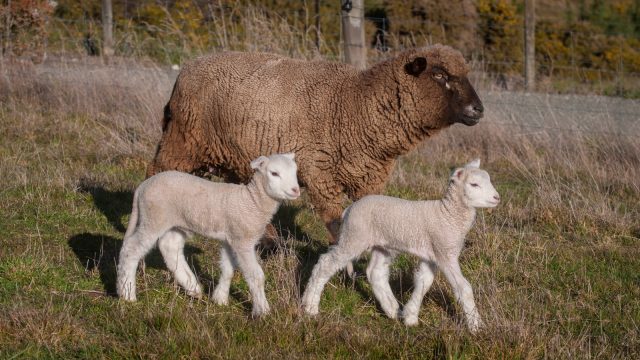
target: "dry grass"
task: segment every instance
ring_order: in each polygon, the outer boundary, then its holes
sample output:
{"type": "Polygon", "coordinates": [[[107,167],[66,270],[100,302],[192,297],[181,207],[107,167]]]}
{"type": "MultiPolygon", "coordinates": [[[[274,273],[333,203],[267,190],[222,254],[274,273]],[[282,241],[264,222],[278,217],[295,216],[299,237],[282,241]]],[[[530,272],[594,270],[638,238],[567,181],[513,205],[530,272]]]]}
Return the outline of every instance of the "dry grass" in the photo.
{"type": "MultiPolygon", "coordinates": [[[[297,307],[300,292],[318,255],[325,251],[323,227],[301,202],[285,205],[276,218],[283,237],[275,250],[262,252],[267,281],[267,295],[274,311],[267,319],[253,321],[248,318],[250,305],[246,285],[238,275],[232,285],[232,306],[219,308],[208,301],[194,301],[175,289],[158,253],[151,253],[140,276],[140,302],[127,305],[112,297],[116,256],[130,209],[132,191],[143,178],[144,169],[158,139],[160,112],[171,91],[173,74],[151,65],[118,60],[107,65],[83,58],[75,62],[51,61],[35,67],[18,63],[0,64],[0,221],[0,357],[211,357],[504,358],[637,358],[640,352],[640,249],[640,141],[637,127],[621,128],[616,113],[624,112],[638,118],[637,103],[627,103],[628,109],[605,108],[601,113],[591,113],[588,125],[565,108],[539,106],[526,116],[513,99],[524,100],[524,95],[480,92],[481,97],[489,100],[487,117],[476,127],[454,126],[401,159],[388,187],[388,194],[413,199],[440,197],[451,167],[479,156],[504,200],[497,209],[480,213],[462,256],[463,269],[472,284],[488,328],[476,337],[466,333],[448,287],[439,277],[424,301],[419,327],[409,329],[384,317],[376,307],[368,284],[361,277],[353,283],[336,277],[327,287],[318,319],[304,318],[297,307]]],[[[207,287],[216,276],[217,243],[196,238],[186,249],[190,260],[207,287]]],[[[400,257],[391,276],[394,290],[405,301],[410,290],[413,259],[400,257]]]]}

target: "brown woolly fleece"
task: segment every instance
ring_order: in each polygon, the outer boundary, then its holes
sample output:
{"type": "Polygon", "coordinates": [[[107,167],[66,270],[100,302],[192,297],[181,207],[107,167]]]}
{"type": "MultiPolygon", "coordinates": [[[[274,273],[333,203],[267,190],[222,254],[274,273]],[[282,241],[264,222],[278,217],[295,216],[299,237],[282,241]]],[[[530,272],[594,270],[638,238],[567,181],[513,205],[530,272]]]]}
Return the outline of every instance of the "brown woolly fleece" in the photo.
{"type": "Polygon", "coordinates": [[[343,63],[296,60],[272,54],[227,52],[200,57],[185,65],[177,79],[163,119],[163,132],[156,155],[147,172],[148,176],[167,170],[190,172],[203,168],[213,168],[229,182],[246,182],[251,176],[250,161],[260,155],[295,151],[301,184],[306,187],[312,205],[322,218],[334,237],[337,233],[344,193],[353,200],[382,191],[398,156],[407,153],[423,140],[456,122],[473,125],[482,117],[482,104],[466,76],[469,68],[460,52],[447,46],[435,45],[429,47],[409,50],[362,71],[343,63]]]}

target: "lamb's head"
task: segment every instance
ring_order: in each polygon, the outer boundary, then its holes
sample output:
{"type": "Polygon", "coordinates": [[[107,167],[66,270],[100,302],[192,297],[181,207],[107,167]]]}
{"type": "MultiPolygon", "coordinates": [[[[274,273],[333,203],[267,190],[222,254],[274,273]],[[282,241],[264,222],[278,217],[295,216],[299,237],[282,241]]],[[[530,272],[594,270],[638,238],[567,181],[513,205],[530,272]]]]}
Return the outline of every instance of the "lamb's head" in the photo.
{"type": "Polygon", "coordinates": [[[292,153],[276,154],[268,156],[261,156],[251,162],[251,168],[260,174],[265,180],[263,183],[267,194],[271,197],[277,200],[292,200],[300,197],[300,189],[296,175],[297,169],[297,165],[294,160],[295,155],[292,153]]]}
{"type": "Polygon", "coordinates": [[[448,46],[440,45],[435,45],[409,52],[404,60],[404,66],[405,76],[415,83],[413,87],[417,93],[413,96],[416,102],[425,101],[425,106],[441,112],[440,116],[444,118],[445,124],[451,124],[459,122],[469,126],[477,124],[483,115],[484,108],[475,90],[468,79],[469,66],[460,52],[448,46]],[[441,101],[442,105],[433,102],[441,101]]]}
{"type": "Polygon", "coordinates": [[[489,208],[497,206],[500,200],[500,196],[495,189],[491,182],[489,174],[484,170],[480,169],[480,159],[475,159],[463,167],[455,169],[451,177],[451,181],[453,185],[462,188],[461,196],[463,200],[468,206],[476,208],[489,208]]]}

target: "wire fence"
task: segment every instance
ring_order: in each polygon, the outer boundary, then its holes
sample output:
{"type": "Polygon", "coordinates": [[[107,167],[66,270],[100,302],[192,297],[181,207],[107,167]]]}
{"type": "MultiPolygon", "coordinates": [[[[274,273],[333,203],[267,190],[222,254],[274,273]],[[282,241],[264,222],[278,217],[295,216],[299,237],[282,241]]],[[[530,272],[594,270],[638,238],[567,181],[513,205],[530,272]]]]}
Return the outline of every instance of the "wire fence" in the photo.
{"type": "MultiPolygon", "coordinates": [[[[140,23],[124,19],[115,19],[115,46],[117,55],[140,58],[149,57],[163,63],[178,64],[195,56],[213,51],[228,50],[267,51],[283,53],[292,56],[307,58],[321,56],[328,59],[341,60],[345,44],[339,34],[328,34],[326,29],[318,29],[314,17],[307,19],[301,29],[287,20],[253,10],[241,14],[210,16],[198,30],[197,35],[186,30],[184,24],[176,20],[166,21],[160,24],[140,23]]],[[[640,72],[632,51],[621,47],[607,55],[607,61],[596,61],[577,50],[575,36],[581,39],[604,34],[587,32],[566,31],[552,36],[564,38],[567,43],[560,57],[544,53],[544,48],[538,52],[537,73],[542,80],[539,84],[540,91],[587,93],[640,97],[640,72]]],[[[438,42],[455,43],[464,36],[460,31],[470,32],[477,31],[477,25],[469,27],[470,22],[435,22],[428,19],[408,19],[368,16],[366,20],[367,41],[369,64],[392,56],[406,48],[438,42]]],[[[102,46],[101,35],[102,26],[100,20],[87,18],[75,19],[52,17],[47,20],[49,29],[47,38],[41,46],[40,56],[45,58],[48,54],[65,53],[99,55],[102,46]]],[[[497,55],[482,47],[463,51],[475,70],[486,74],[484,80],[502,89],[517,90],[523,87],[524,80],[521,75],[524,64],[522,49],[518,48],[511,54],[497,55]]],[[[483,25],[486,30],[504,31],[504,26],[490,23],[483,25]]],[[[323,21],[339,23],[340,14],[323,17],[323,21]]],[[[611,38],[627,38],[629,34],[617,34],[611,38]]],[[[517,44],[521,39],[510,39],[517,44]]]]}
{"type": "MultiPolygon", "coordinates": [[[[240,50],[277,52],[296,57],[311,58],[320,57],[337,60],[342,59],[342,49],[345,44],[340,37],[330,38],[327,29],[319,29],[314,18],[309,18],[301,29],[284,18],[255,11],[212,15],[200,27],[196,36],[185,29],[186,25],[172,19],[156,24],[138,23],[124,19],[116,19],[114,30],[116,56],[133,59],[150,58],[165,64],[178,64],[200,54],[223,50],[240,50]]],[[[494,116],[488,116],[486,120],[502,126],[563,132],[572,131],[591,132],[622,137],[635,136],[640,120],[640,108],[636,102],[609,104],[608,100],[586,97],[564,102],[557,98],[546,102],[540,99],[535,101],[525,98],[506,98],[492,95],[483,97],[483,101],[488,109],[511,109],[494,116]],[[610,120],[622,125],[621,130],[596,129],[598,122],[606,122],[610,126],[610,120]],[[572,120],[563,125],[551,124],[546,120],[563,115],[572,120]],[[582,118],[589,121],[576,121],[582,118]]],[[[575,48],[569,47],[564,59],[574,59],[572,64],[539,62],[537,68],[540,78],[538,87],[541,92],[582,93],[640,97],[640,72],[631,70],[633,66],[620,50],[610,62],[616,64],[615,68],[586,66],[579,61],[580,54],[575,48]]],[[[458,29],[468,26],[470,22],[445,22],[387,17],[366,17],[369,59],[370,63],[390,57],[409,47],[456,39],[458,29]],[[403,29],[418,26],[422,29],[411,32],[403,29]],[[405,25],[392,27],[393,23],[405,25]]],[[[50,17],[47,21],[47,36],[40,45],[42,52],[41,56],[51,61],[70,55],[80,57],[100,54],[102,25],[99,20],[87,18],[73,19],[50,17]]],[[[524,79],[515,69],[521,69],[524,63],[521,51],[511,57],[497,58],[489,56],[484,48],[465,53],[474,71],[471,76],[473,84],[485,92],[493,90],[518,90],[523,88],[524,79]]],[[[588,37],[603,34],[570,32],[560,34],[572,43],[574,36],[588,37]]],[[[114,80],[112,86],[117,88],[135,90],[137,85],[114,80]]],[[[56,81],[88,82],[85,86],[91,86],[91,80],[78,79],[68,80],[57,76],[56,81]]],[[[323,21],[340,22],[340,14],[323,17],[323,21]]],[[[504,30],[500,25],[484,24],[490,30],[504,30]]],[[[173,77],[178,73],[168,71],[168,76],[173,77]]],[[[628,35],[618,34],[622,38],[628,35]]]]}

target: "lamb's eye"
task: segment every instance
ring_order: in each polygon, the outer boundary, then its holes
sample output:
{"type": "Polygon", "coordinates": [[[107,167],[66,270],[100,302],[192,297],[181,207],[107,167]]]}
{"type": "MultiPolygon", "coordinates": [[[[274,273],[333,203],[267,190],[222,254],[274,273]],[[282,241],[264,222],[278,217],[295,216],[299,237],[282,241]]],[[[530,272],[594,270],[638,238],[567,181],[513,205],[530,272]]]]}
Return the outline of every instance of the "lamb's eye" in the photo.
{"type": "Polygon", "coordinates": [[[473,187],[480,187],[480,185],[476,183],[471,183],[470,185],[473,187]]]}
{"type": "Polygon", "coordinates": [[[434,76],[434,78],[440,80],[444,78],[443,74],[439,73],[435,73],[434,76]]]}
{"type": "Polygon", "coordinates": [[[279,177],[279,173],[277,172],[271,172],[271,175],[275,177],[279,177]]]}

